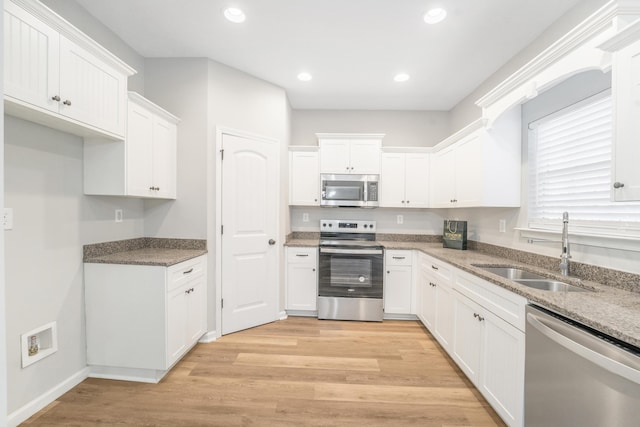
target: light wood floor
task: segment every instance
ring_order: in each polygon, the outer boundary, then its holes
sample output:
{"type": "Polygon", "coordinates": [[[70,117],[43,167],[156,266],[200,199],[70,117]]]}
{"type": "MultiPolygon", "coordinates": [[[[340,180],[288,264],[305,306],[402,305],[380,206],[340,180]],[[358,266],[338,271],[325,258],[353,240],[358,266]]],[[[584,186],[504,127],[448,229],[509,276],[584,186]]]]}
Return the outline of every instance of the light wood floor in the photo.
{"type": "Polygon", "coordinates": [[[296,317],[225,336],[211,344],[198,344],[158,385],[118,381],[88,379],[24,423],[25,426],[340,426],[500,426],[504,424],[477,391],[441,349],[430,334],[417,321],[387,321],[376,323],[329,321],[296,317]]]}

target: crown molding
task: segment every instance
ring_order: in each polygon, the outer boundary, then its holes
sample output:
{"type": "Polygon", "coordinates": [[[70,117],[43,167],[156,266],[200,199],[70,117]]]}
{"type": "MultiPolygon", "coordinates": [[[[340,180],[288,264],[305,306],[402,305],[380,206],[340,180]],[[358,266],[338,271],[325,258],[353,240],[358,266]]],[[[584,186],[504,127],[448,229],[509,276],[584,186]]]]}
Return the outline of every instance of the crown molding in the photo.
{"type": "Polygon", "coordinates": [[[631,44],[639,40],[640,40],[640,19],[638,19],[609,39],[598,46],[598,48],[608,52],[614,52],[626,47],[631,44]]]}

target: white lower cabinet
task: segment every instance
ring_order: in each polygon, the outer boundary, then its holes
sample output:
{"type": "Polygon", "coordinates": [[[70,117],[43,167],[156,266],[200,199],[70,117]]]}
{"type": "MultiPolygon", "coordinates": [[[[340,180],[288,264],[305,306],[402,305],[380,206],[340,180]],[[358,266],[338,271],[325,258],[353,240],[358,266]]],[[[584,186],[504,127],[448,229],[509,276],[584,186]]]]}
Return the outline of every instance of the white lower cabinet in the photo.
{"type": "Polygon", "coordinates": [[[286,279],[286,307],[287,311],[302,311],[311,314],[317,310],[317,297],[318,293],[317,288],[318,248],[312,247],[286,247],[287,258],[286,279]]]}
{"type": "Polygon", "coordinates": [[[421,307],[422,315],[425,320],[423,322],[446,351],[450,350],[454,331],[453,314],[453,293],[451,279],[451,268],[446,264],[431,257],[421,254],[421,270],[422,284],[421,307]]]}
{"type": "Polygon", "coordinates": [[[385,263],[386,267],[385,271],[384,294],[384,308],[385,316],[398,314],[403,315],[408,315],[415,313],[414,304],[414,299],[415,288],[413,278],[413,251],[409,250],[387,250],[385,254],[385,263]]]}
{"type": "Polygon", "coordinates": [[[94,377],[149,382],[158,382],[166,373],[206,332],[206,254],[169,267],[157,266],[85,263],[85,298],[87,341],[87,363],[91,370],[89,376],[94,377]]]}

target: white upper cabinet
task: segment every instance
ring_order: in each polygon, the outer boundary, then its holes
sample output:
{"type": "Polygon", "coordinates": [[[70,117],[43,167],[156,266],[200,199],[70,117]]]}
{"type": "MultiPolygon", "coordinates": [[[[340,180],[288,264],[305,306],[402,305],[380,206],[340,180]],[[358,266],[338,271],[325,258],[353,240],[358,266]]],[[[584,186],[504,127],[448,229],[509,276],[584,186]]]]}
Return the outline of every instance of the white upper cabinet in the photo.
{"type": "Polygon", "coordinates": [[[116,139],[125,136],[127,80],[135,71],[78,30],[62,18],[36,0],[6,0],[4,8],[4,79],[5,111],[9,114],[65,131],[83,136],[103,136],[116,139]]]}
{"type": "Polygon", "coordinates": [[[640,131],[640,19],[624,29],[604,45],[605,50],[613,51],[612,88],[614,107],[614,141],[613,150],[614,158],[612,174],[612,200],[617,201],[640,201],[640,170],[637,163],[640,158],[640,144],[638,140],[640,131]]]}
{"type": "Polygon", "coordinates": [[[320,154],[320,173],[335,174],[380,174],[380,154],[382,139],[385,134],[316,134],[319,140],[320,154]]]}
{"type": "Polygon", "coordinates": [[[431,199],[431,207],[438,208],[463,207],[516,207],[520,205],[521,152],[520,143],[520,108],[516,108],[503,115],[500,121],[495,122],[492,129],[486,129],[481,119],[441,143],[447,148],[438,149],[431,157],[430,189],[431,199]]]}
{"type": "Polygon", "coordinates": [[[177,125],[179,119],[136,93],[131,91],[129,95],[127,129],[125,141],[115,142],[98,138],[85,138],[84,147],[84,194],[99,195],[114,195],[149,198],[176,199],[177,167],[177,125]]]}
{"type": "Polygon", "coordinates": [[[289,205],[312,206],[320,206],[320,183],[319,160],[319,155],[317,147],[290,147],[289,156],[290,163],[289,188],[289,205]]]}
{"type": "Polygon", "coordinates": [[[383,152],[381,157],[380,190],[380,207],[392,207],[425,208],[429,207],[428,193],[429,189],[429,154],[418,152],[383,152]]]}

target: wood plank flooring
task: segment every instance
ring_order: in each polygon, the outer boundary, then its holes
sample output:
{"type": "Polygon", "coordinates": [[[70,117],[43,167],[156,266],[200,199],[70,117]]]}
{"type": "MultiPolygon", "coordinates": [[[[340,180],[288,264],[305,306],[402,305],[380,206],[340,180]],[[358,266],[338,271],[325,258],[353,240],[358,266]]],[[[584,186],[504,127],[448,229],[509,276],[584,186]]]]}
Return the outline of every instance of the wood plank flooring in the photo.
{"type": "Polygon", "coordinates": [[[158,385],[95,379],[86,380],[25,422],[25,426],[342,426],[501,426],[505,425],[464,375],[440,348],[432,336],[417,321],[385,321],[381,323],[322,321],[311,318],[291,318],[226,336],[211,344],[198,344],[158,385]]]}

